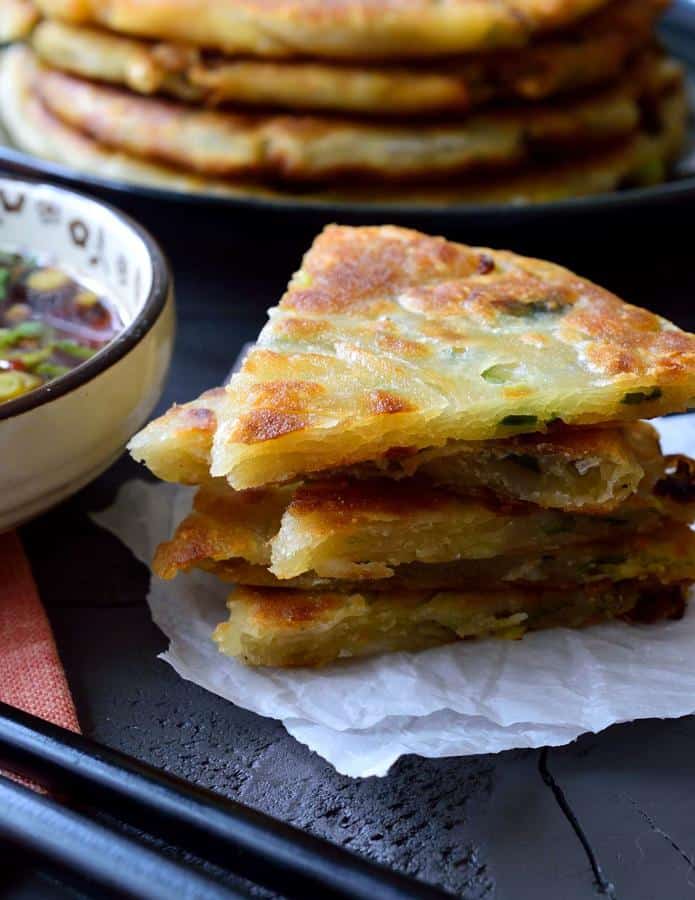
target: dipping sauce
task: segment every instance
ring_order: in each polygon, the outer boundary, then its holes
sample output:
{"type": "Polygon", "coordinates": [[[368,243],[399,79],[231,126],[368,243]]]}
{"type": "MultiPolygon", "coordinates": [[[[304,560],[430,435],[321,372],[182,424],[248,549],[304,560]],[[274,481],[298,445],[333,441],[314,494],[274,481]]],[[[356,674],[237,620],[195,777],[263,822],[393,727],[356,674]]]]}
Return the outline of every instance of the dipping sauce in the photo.
{"type": "Polygon", "coordinates": [[[16,398],[71,370],[92,356],[115,336],[123,327],[117,312],[109,302],[75,280],[59,268],[41,264],[27,256],[0,251],[0,402],[16,398]]]}

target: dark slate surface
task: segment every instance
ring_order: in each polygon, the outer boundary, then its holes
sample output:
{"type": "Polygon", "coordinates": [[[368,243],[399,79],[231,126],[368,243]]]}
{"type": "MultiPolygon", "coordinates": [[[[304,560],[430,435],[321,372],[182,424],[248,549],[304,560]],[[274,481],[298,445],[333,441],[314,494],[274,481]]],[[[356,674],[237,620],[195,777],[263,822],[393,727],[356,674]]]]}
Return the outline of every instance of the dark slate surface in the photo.
{"type": "MultiPolygon", "coordinates": [[[[117,541],[90,522],[86,512],[108,505],[121,481],[143,472],[125,458],[75,498],[21,530],[51,620],[85,733],[170,771],[196,781],[471,900],[581,899],[599,896],[635,900],[695,897],[695,813],[693,809],[695,720],[653,721],[613,728],[563,749],[444,760],[402,759],[385,779],[351,780],[336,774],[327,764],[290,738],[278,723],[241,710],[180,679],[155,657],[165,644],[143,606],[148,574],[117,541]]],[[[130,209],[160,237],[175,266],[180,325],[174,364],[162,405],[191,397],[225,377],[241,345],[254,337],[320,223],[282,217],[244,218],[187,208],[144,204],[130,209]]],[[[582,220],[489,235],[465,226],[447,236],[529,252],[562,262],[641,303],[663,312],[683,326],[695,329],[695,253],[688,209],[623,219],[582,220]]],[[[76,895],[26,869],[0,862],[0,894],[14,898],[62,898],[76,895]]],[[[415,224],[438,231],[427,219],[415,224]]]]}

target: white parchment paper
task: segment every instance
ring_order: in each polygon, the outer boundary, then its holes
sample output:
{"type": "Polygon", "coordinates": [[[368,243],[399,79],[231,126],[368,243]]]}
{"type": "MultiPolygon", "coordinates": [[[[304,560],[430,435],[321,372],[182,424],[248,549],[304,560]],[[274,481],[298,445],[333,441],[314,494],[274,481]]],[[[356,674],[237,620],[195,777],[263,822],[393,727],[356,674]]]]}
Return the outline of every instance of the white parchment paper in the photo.
{"type": "MultiPolygon", "coordinates": [[[[611,623],[579,631],[556,629],[530,634],[518,642],[487,640],[454,644],[416,654],[402,653],[344,662],[316,670],[253,669],[220,655],[209,636],[216,625],[227,617],[224,601],[230,588],[204,572],[193,572],[166,583],[153,576],[148,599],[153,618],[171,642],[163,657],[182,677],[259,714],[281,719],[289,732],[329,761],[338,771],[353,776],[383,775],[401,754],[412,753],[433,757],[493,752],[514,748],[567,744],[585,731],[597,732],[614,723],[649,717],[672,718],[695,712],[695,602],[682,621],[643,626],[611,623]]],[[[92,517],[115,534],[144,562],[149,563],[157,544],[171,535],[174,527],[190,508],[193,489],[134,480],[123,486],[113,507],[92,517]]],[[[695,453],[695,414],[658,420],[665,452],[695,453]]]]}

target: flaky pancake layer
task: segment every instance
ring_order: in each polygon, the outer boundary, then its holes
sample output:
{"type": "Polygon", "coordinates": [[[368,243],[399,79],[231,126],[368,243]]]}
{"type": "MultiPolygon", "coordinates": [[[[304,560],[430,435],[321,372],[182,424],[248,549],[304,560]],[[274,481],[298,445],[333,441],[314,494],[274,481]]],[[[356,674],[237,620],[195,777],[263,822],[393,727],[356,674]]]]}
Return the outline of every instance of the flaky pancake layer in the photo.
{"type": "Polygon", "coordinates": [[[266,589],[237,588],[228,599],[229,621],[218,626],[213,636],[220,651],[249,665],[293,667],[322,665],[336,660],[384,652],[421,650],[466,638],[492,636],[518,640],[528,631],[554,627],[581,627],[616,618],[650,622],[682,616],[685,603],[685,586],[661,586],[635,580],[618,583],[601,582],[573,591],[526,591],[510,589],[498,592],[403,592],[375,594],[361,593],[347,594],[266,589]]]}
{"type": "Polygon", "coordinates": [[[278,579],[292,579],[307,573],[323,579],[389,579],[409,563],[441,564],[453,561],[497,558],[527,551],[530,558],[575,544],[622,541],[627,535],[651,532],[661,527],[666,518],[689,523],[695,516],[695,463],[682,457],[682,474],[668,472],[607,515],[596,516],[543,509],[532,504],[502,503],[493,497],[473,498],[457,495],[416,478],[394,483],[381,478],[352,482],[342,479],[308,482],[302,485],[235,492],[222,483],[206,486],[197,493],[193,512],[179,525],[172,539],[159,546],[153,567],[160,576],[170,579],[180,570],[231,560],[267,567],[278,579]]]}
{"type": "MultiPolygon", "coordinates": [[[[500,590],[510,587],[537,587],[558,590],[602,580],[618,581],[649,578],[665,584],[695,580],[695,534],[687,525],[667,522],[655,532],[623,538],[616,537],[612,542],[577,544],[549,550],[538,556],[533,551],[485,559],[465,560],[442,564],[414,563],[397,566],[392,577],[367,581],[356,581],[322,578],[313,573],[307,573],[288,580],[279,580],[262,564],[252,564],[241,558],[214,562],[209,557],[194,565],[212,573],[223,581],[250,586],[332,591],[340,593],[427,590],[500,590]]],[[[162,567],[159,573],[171,578],[177,570],[162,567]]],[[[159,556],[160,566],[166,561],[159,556]]]]}
{"type": "Polygon", "coordinates": [[[566,33],[556,33],[535,42],[523,50],[462,57],[433,63],[378,65],[361,65],[313,60],[265,60],[227,57],[206,53],[188,44],[154,43],[109,32],[46,20],[32,34],[32,47],[45,64],[83,77],[114,83],[144,94],[160,93],[183,100],[215,107],[225,103],[277,108],[327,110],[388,116],[464,112],[491,102],[516,98],[535,101],[616,79],[636,52],[651,44],[656,16],[666,7],[666,0],[616,0],[566,33]]]}

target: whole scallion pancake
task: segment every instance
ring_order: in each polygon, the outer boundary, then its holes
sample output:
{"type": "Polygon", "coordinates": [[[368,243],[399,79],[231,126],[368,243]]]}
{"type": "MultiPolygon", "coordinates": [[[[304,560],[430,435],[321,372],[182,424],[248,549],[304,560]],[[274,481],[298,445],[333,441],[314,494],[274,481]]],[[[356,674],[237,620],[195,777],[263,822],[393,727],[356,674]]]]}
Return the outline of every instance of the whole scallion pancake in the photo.
{"type": "Polygon", "coordinates": [[[538,33],[571,25],[606,4],[606,0],[334,0],[328,4],[325,0],[137,0],[36,0],[45,16],[77,24],[95,24],[120,32],[162,40],[181,41],[226,52],[281,57],[304,55],[337,58],[395,58],[439,55],[522,46],[538,33]]]}
{"type": "Polygon", "coordinates": [[[492,101],[516,98],[536,101],[573,90],[584,89],[617,78],[635,53],[651,44],[655,19],[665,6],[665,0],[618,0],[580,23],[574,30],[542,38],[521,51],[510,51],[450,59],[433,63],[374,65],[318,60],[267,60],[226,57],[201,51],[189,44],[157,43],[49,20],[40,24],[32,34],[32,46],[44,64],[87,78],[113,83],[144,94],[159,93],[209,106],[225,104],[306,110],[329,110],[385,116],[420,114],[462,113],[492,101]]]}

